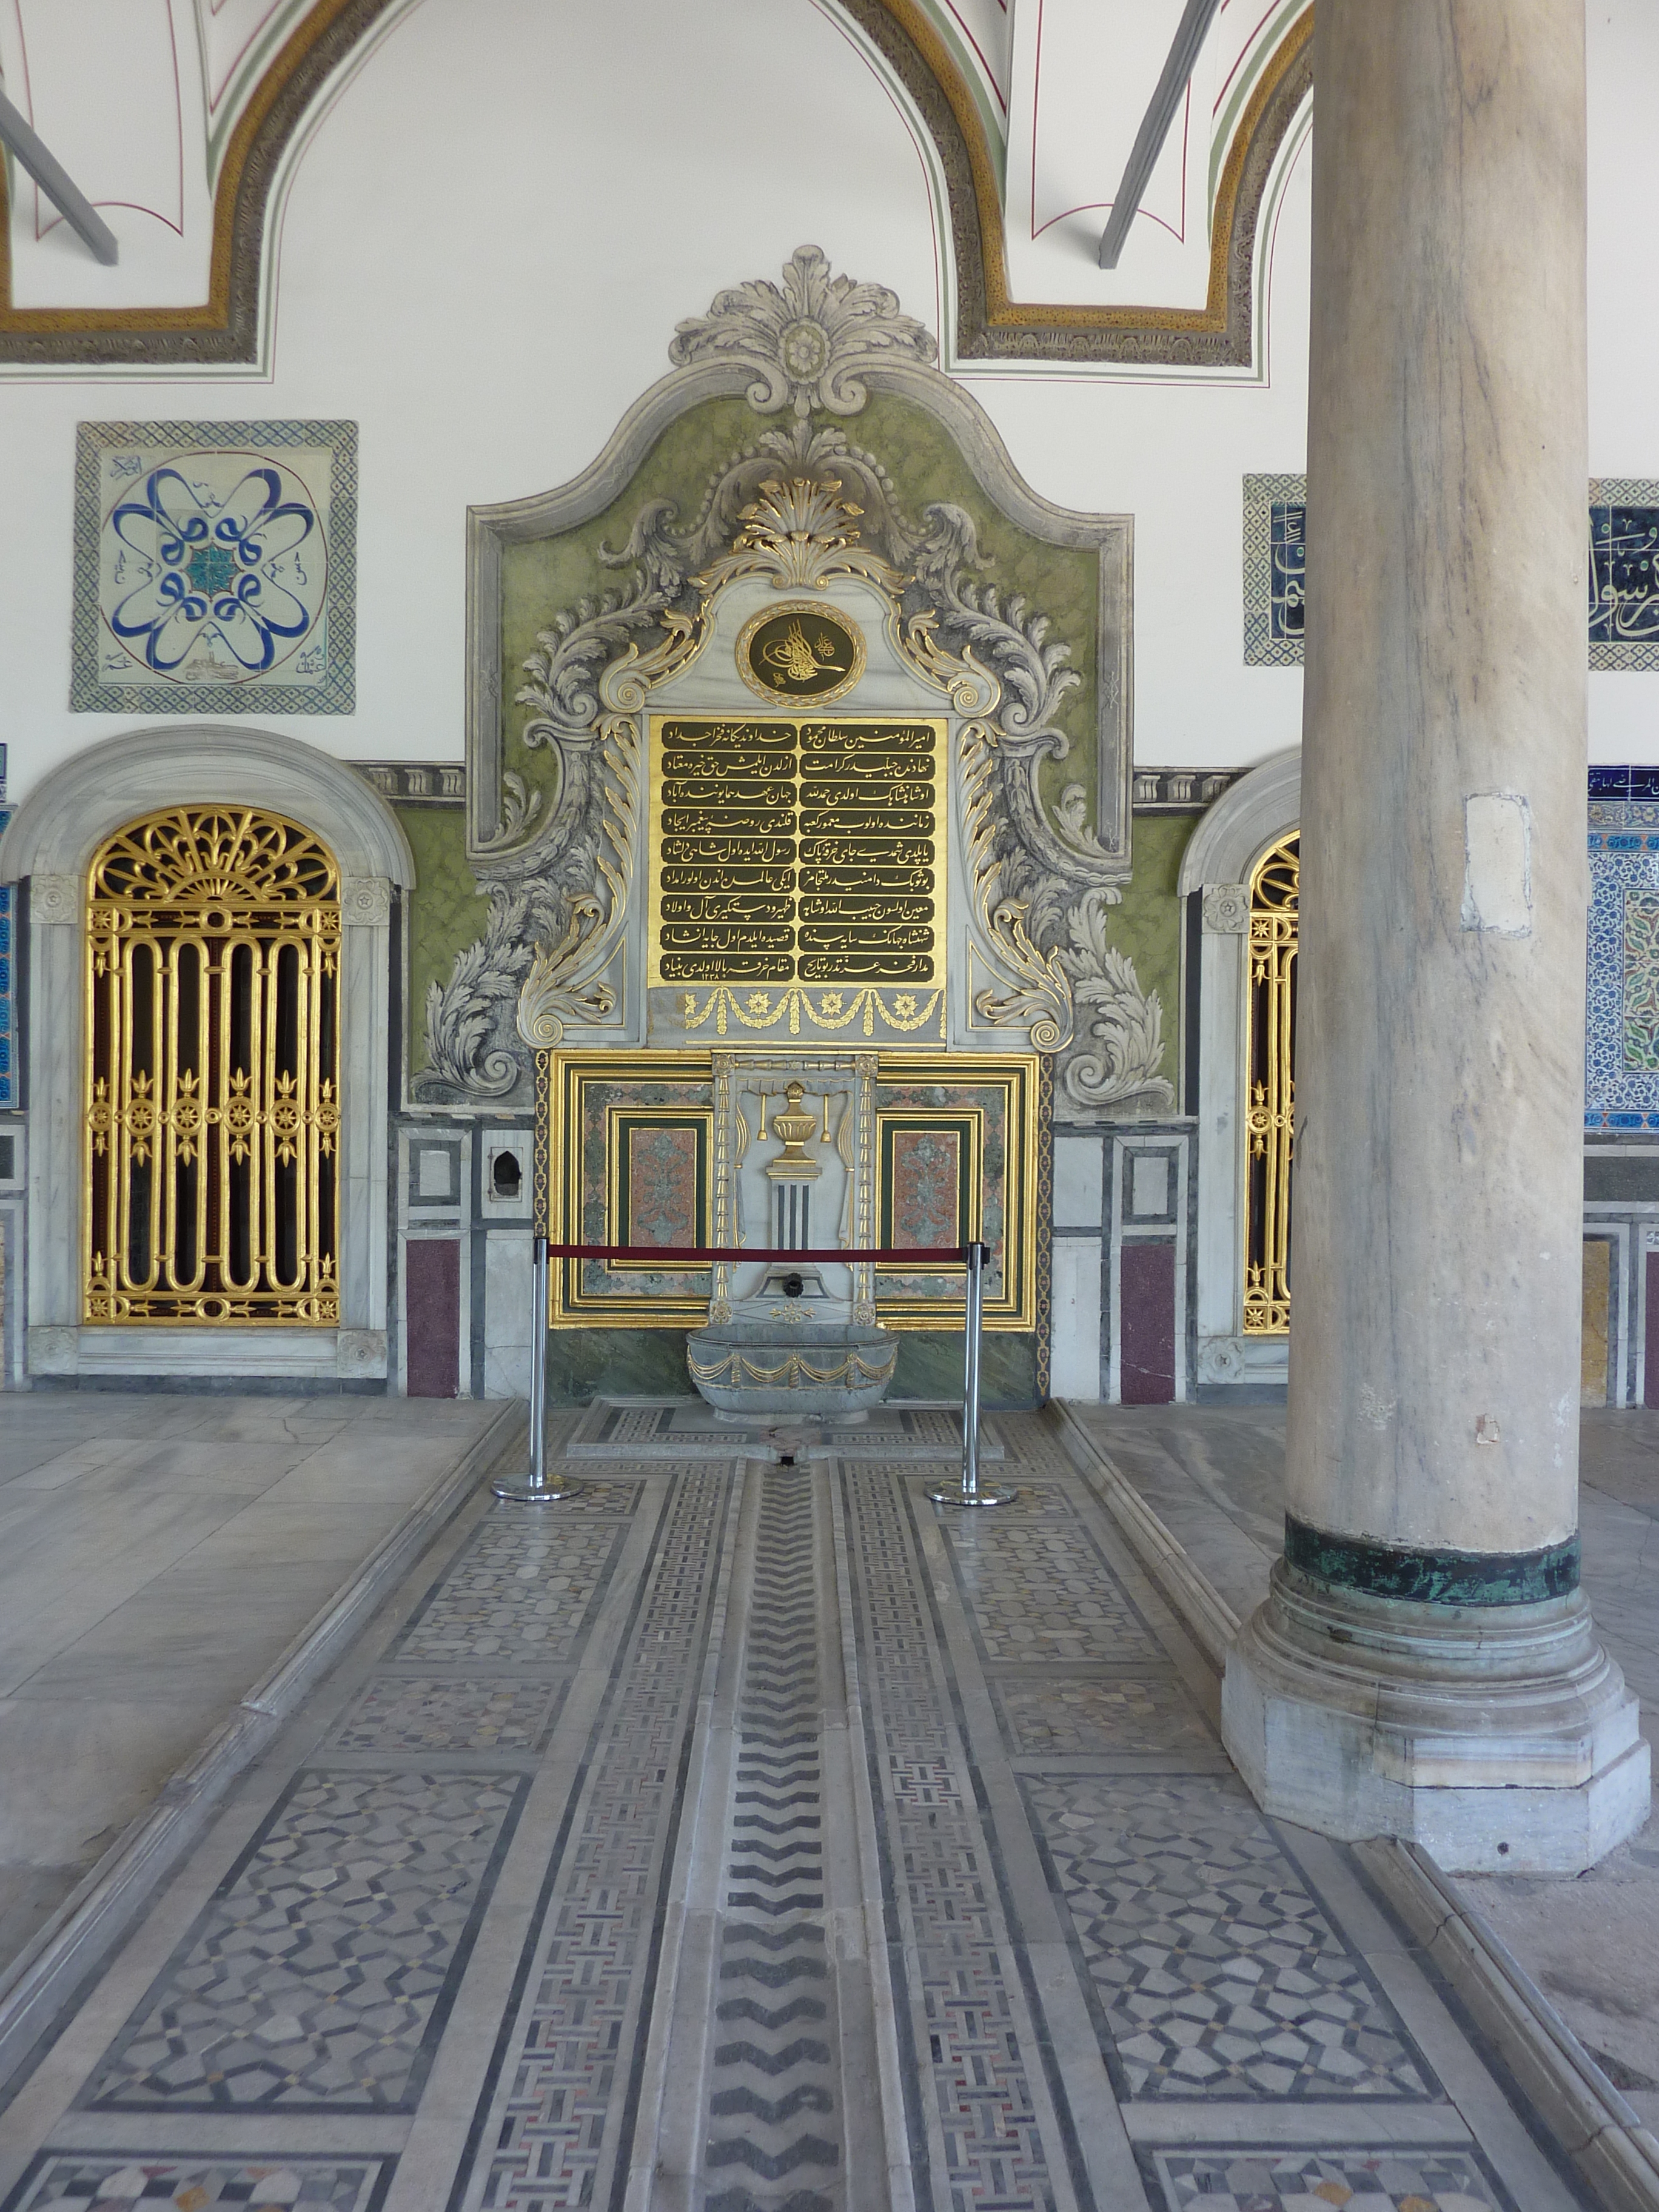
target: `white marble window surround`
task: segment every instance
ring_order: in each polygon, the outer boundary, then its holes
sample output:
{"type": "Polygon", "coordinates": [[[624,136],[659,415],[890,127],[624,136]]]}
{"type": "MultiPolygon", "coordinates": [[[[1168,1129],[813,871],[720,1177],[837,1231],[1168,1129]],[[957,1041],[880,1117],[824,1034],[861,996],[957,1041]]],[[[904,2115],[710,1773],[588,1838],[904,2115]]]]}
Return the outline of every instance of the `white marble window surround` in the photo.
{"type": "Polygon", "coordinates": [[[1196,1270],[1197,1383],[1283,1383],[1287,1368],[1287,1339],[1243,1336],[1242,1255],[1245,1173],[1245,1051],[1248,983],[1248,887],[1251,873],[1264,853],[1300,824],[1301,757],[1299,746],[1274,756],[1235,783],[1202,817],[1183,854],[1177,887],[1182,898],[1200,898],[1196,1270]]]}
{"type": "Polygon", "coordinates": [[[21,805],[0,842],[0,881],[28,882],[31,1032],[23,1043],[29,1069],[27,1310],[29,1374],[203,1376],[222,1373],[313,1381],[377,1379],[386,1375],[387,1066],[392,896],[416,882],[413,857],[394,812],[355,770],[302,741],[263,730],[210,724],[146,729],[88,747],[44,779],[21,805]],[[340,1322],[337,1329],[82,1326],[83,913],[87,869],[100,842],[123,824],[167,805],[218,803],[264,806],[303,823],[328,846],[341,870],[342,942],[341,990],[340,1322]]]}
{"type": "Polygon", "coordinates": [[[527,1221],[532,1212],[532,1199],[534,1135],[532,1130],[485,1129],[481,1134],[482,1165],[480,1209],[484,1219],[527,1221]],[[517,1164],[519,1172],[517,1189],[498,1194],[496,1162],[503,1157],[517,1164]]]}

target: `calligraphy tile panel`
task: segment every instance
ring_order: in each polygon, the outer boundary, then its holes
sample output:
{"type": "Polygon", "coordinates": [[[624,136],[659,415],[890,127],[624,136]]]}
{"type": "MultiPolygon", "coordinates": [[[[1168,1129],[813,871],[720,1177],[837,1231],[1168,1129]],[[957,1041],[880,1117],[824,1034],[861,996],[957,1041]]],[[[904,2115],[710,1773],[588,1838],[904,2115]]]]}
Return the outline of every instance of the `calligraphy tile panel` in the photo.
{"type": "MultiPolygon", "coordinates": [[[[1651,672],[1659,668],[1659,481],[1636,479],[1593,479],[1589,488],[1589,665],[1593,670],[1651,672]]],[[[1243,541],[1244,661],[1248,666],[1302,664],[1305,570],[1306,478],[1300,475],[1245,476],[1243,541]]]]}

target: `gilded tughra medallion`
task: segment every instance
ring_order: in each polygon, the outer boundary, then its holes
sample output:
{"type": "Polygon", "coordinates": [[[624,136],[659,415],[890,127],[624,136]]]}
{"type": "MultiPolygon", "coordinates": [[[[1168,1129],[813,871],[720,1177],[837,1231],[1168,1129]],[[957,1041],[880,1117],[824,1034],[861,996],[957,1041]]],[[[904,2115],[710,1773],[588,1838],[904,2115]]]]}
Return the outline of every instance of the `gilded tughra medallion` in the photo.
{"type": "Polygon", "coordinates": [[[845,695],[860,679],[866,662],[864,641],[856,626],[842,614],[814,602],[793,602],[751,618],[738,636],[737,665],[746,684],[763,699],[825,704],[845,695]]]}

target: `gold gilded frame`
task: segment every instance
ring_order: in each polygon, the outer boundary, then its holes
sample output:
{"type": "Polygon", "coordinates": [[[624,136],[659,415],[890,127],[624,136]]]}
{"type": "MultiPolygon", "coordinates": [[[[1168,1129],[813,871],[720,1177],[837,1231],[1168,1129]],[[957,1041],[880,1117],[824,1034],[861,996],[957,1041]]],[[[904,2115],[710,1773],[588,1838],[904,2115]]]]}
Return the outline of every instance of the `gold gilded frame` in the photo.
{"type": "Polygon", "coordinates": [[[838,607],[818,601],[791,599],[776,605],[765,605],[744,623],[736,644],[736,664],[738,674],[750,690],[772,710],[769,718],[786,719],[796,714],[811,715],[840,700],[854,690],[866,672],[867,655],[862,628],[838,607]],[[755,673],[750,660],[751,642],[760,630],[781,617],[793,614],[828,619],[850,639],[853,658],[851,668],[836,684],[808,698],[796,698],[765,685],[755,673]]]}
{"type": "MultiPolygon", "coordinates": [[[[843,1009],[851,996],[905,986],[915,994],[930,994],[945,988],[949,921],[948,721],[945,717],[902,714],[827,715],[817,704],[782,712],[770,701],[771,713],[725,716],[704,712],[653,714],[650,719],[649,809],[647,899],[647,980],[648,988],[730,990],[746,997],[742,985],[720,977],[664,979],[660,970],[660,879],[664,809],[662,730],[665,723],[759,722],[792,725],[797,731],[828,719],[847,727],[877,728],[901,724],[926,726],[936,732],[930,842],[933,852],[934,926],[929,977],[855,978],[838,985],[834,978],[808,983],[792,977],[759,985],[769,1000],[780,989],[793,1004],[792,1034],[796,1032],[803,1008],[810,1022],[818,1022],[809,994],[834,1001],[823,1026],[837,1030],[844,1024],[843,1009]]],[[[780,610],[767,609],[768,618],[780,610]]]]}
{"type": "MultiPolygon", "coordinates": [[[[604,1175],[605,1243],[615,1241],[618,1160],[614,1135],[619,1114],[673,1121],[708,1120],[713,1160],[712,1055],[693,1051],[551,1052],[539,1056],[536,1188],[547,1194],[546,1232],[554,1243],[582,1243],[584,1091],[589,1082],[675,1082],[709,1085],[710,1104],[606,1106],[604,1175]]],[[[1004,1280],[985,1300],[984,1325],[989,1330],[1027,1333],[1037,1326],[1039,1194],[1042,1065],[1037,1054],[881,1054],[876,1089],[894,1085],[1001,1085],[1005,1092],[1004,1280]]],[[[581,1261],[555,1261],[550,1272],[549,1322],[551,1327],[684,1328],[701,1327],[707,1319],[710,1291],[597,1295],[581,1289],[581,1261]]],[[[960,1280],[955,1274],[932,1279],[946,1294],[924,1297],[895,1294],[895,1284],[915,1279],[915,1271],[885,1267],[878,1270],[877,1319],[894,1331],[957,1328],[963,1311],[963,1297],[945,1287],[960,1280]]],[[[879,1160],[883,1121],[912,1122],[934,1114],[941,1124],[975,1119],[979,1127],[977,1161],[983,1160],[986,1106],[969,1098],[957,1104],[927,1108],[877,1106],[875,1139],[879,1160]]],[[[970,1223],[976,1234],[982,1221],[982,1190],[970,1192],[970,1223]]],[[[619,1262],[618,1272],[634,1273],[642,1263],[619,1262]]]]}
{"type": "MultiPolygon", "coordinates": [[[[538,1182],[544,1175],[548,1201],[546,1232],[552,1243],[583,1243],[583,1132],[586,1127],[584,1094],[589,1083],[675,1081],[708,1085],[711,1103],[675,1105],[605,1106],[603,1243],[617,1242],[620,1149],[616,1140],[619,1115],[680,1122],[702,1121],[708,1133],[708,1158],[713,1154],[712,1058],[695,1052],[602,1051],[542,1054],[538,1128],[538,1182]]],[[[699,1327],[707,1320],[712,1268],[684,1267],[663,1272],[703,1278],[701,1294],[638,1291],[600,1295],[583,1289],[583,1261],[555,1259],[550,1270],[550,1327],[684,1328],[699,1327]]],[[[601,1263],[623,1278],[654,1272],[644,1262],[601,1263]]],[[[704,1233],[712,1234],[712,1189],[706,1193],[704,1233]]]]}
{"type": "MultiPolygon", "coordinates": [[[[876,1092],[899,1083],[969,1087],[996,1084],[1005,1088],[1004,1266],[1001,1283],[994,1294],[988,1281],[983,1304],[983,1327],[987,1331],[1029,1332],[1037,1326],[1038,1174],[1041,1139],[1041,1062],[1038,1055],[1007,1054],[914,1055],[882,1054],[876,1092]]],[[[923,1297],[893,1295],[893,1279],[914,1278],[916,1272],[886,1262],[877,1268],[876,1316],[882,1326],[898,1331],[956,1328],[964,1313],[965,1299],[959,1292],[923,1297]]],[[[886,1125],[935,1116],[941,1126],[974,1118],[979,1125],[975,1161],[979,1186],[969,1193],[970,1229],[976,1238],[983,1235],[984,1107],[970,1103],[919,1109],[878,1104],[875,1119],[878,1162],[886,1125]]],[[[941,1285],[962,1282],[956,1273],[933,1279],[941,1285]]]]}

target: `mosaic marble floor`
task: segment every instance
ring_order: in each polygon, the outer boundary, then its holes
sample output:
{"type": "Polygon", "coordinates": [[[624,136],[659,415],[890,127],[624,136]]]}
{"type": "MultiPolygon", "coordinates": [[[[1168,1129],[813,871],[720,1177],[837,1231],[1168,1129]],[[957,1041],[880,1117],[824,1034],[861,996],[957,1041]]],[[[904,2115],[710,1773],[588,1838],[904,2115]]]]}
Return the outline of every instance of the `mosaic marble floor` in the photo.
{"type": "MultiPolygon", "coordinates": [[[[1659,2130],[1659,1813],[1637,1835],[1580,1877],[1461,1876],[1462,1893],[1488,1920],[1650,2129],[1659,2130]]],[[[1283,1527],[1284,1408],[1072,1407],[1072,1413],[1242,1616],[1261,1601],[1283,1527]]],[[[1659,1746],[1659,1411],[1592,1408],[1582,1415],[1580,1501],[1583,1583],[1599,1632],[1642,1702],[1642,1730],[1659,1746]]]]}
{"type": "Polygon", "coordinates": [[[1124,1549],[1091,1483],[1040,1416],[993,1417],[1016,1504],[974,1516],[927,1504],[939,1446],[929,1426],[841,1440],[787,1466],[747,1438],[684,1437],[633,1406],[620,1424],[592,1413],[568,1437],[582,1493],[556,1507],[470,1506],[279,1740],[9,2094],[0,2123],[0,2212],[301,2205],[343,2212],[1559,2212],[1585,2201],[1515,2106],[1346,1851],[1258,1814],[1218,1747],[1216,1680],[1124,1549]]]}

